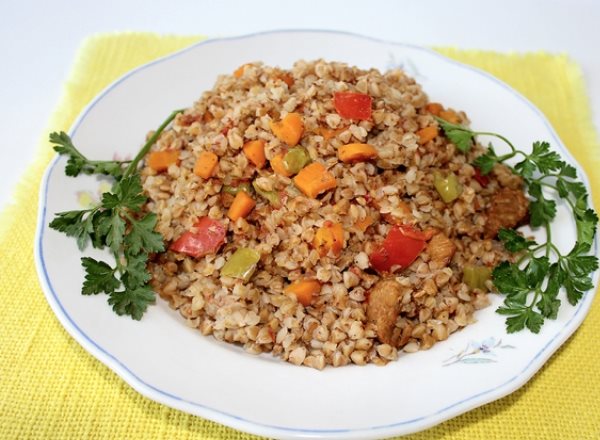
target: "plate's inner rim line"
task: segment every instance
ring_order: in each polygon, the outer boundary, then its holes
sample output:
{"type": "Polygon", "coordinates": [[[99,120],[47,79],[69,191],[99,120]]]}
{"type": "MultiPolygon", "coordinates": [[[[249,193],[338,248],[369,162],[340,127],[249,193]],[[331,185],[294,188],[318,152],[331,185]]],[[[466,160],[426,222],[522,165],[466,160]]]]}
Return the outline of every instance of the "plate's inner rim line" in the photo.
{"type": "MultiPolygon", "coordinates": [[[[587,299],[582,300],[571,317],[565,324],[531,360],[519,373],[500,385],[481,392],[438,410],[430,414],[405,421],[356,429],[311,429],[283,427],[256,422],[195,402],[180,397],[159,389],[147,383],[136,375],[121,361],[99,345],[80,329],[73,319],[66,311],[59,299],[50,281],[45,262],[43,250],[43,242],[46,219],[47,203],[50,177],[59,161],[59,156],[56,156],[46,174],[44,181],[44,193],[43,204],[39,221],[37,242],[39,250],[39,257],[46,283],[56,303],[64,316],[71,324],[74,331],[102,354],[108,358],[108,363],[124,371],[114,371],[124,379],[128,377],[142,386],[131,386],[151,398],[151,393],[144,393],[144,387],[170,399],[190,405],[239,421],[253,425],[290,432],[321,433],[338,433],[388,429],[395,427],[413,424],[436,416],[453,417],[453,414],[442,414],[454,408],[459,408],[457,415],[467,410],[460,410],[469,401],[496,391],[505,395],[515,390],[502,390],[508,385],[521,377],[546,351],[565,331],[579,314],[587,299]]],[[[374,42],[403,47],[428,53],[445,61],[483,76],[493,81],[522,101],[539,116],[563,154],[566,156],[582,170],[579,164],[564,146],[544,115],[526,98],[490,74],[477,68],[458,62],[430,49],[403,43],[392,42],[345,32],[311,30],[307,33],[317,33],[322,32],[345,35],[374,42]]],[[[248,35],[200,41],[186,48],[138,67],[124,75],[108,86],[85,108],[70,130],[70,135],[74,137],[80,125],[95,105],[117,86],[135,74],[152,66],[182,55],[200,46],[215,43],[231,41],[272,34],[287,33],[286,31],[269,31],[248,35]]],[[[589,181],[584,171],[581,176],[591,193],[589,181]]],[[[594,253],[598,254],[598,235],[594,241],[594,253]]],[[[292,30],[293,33],[305,33],[308,31],[292,30]]],[[[523,378],[527,381],[536,371],[523,378]]],[[[593,275],[597,282],[598,271],[593,275]]],[[[589,292],[585,292],[589,303],[589,292]]]]}

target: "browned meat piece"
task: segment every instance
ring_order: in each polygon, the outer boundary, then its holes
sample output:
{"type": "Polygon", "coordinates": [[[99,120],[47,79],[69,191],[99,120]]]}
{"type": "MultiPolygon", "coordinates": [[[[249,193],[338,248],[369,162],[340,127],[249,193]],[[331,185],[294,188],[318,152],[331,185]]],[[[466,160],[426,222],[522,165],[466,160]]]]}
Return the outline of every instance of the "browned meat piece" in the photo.
{"type": "Polygon", "coordinates": [[[398,332],[394,332],[395,324],[397,318],[400,312],[400,301],[402,294],[402,287],[398,282],[393,279],[386,279],[380,281],[372,288],[370,292],[367,310],[367,316],[368,320],[375,323],[378,339],[382,342],[395,346],[399,336],[398,332]]]}
{"type": "Polygon", "coordinates": [[[427,252],[430,256],[431,260],[437,263],[441,267],[446,266],[451,260],[456,250],[456,246],[447,236],[442,233],[437,233],[430,240],[427,247],[427,252]]]}
{"type": "Polygon", "coordinates": [[[487,220],[484,229],[484,234],[486,238],[495,238],[500,228],[512,228],[518,225],[527,217],[528,213],[529,200],[525,196],[521,189],[502,188],[493,195],[491,201],[491,205],[487,210],[487,220]]]}

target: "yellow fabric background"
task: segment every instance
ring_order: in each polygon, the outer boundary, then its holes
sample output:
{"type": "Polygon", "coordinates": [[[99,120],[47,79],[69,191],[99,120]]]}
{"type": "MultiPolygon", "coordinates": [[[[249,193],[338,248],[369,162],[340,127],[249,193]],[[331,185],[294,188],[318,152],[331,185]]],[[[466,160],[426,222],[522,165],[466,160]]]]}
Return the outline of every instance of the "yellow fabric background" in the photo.
{"type": "MultiPolygon", "coordinates": [[[[255,437],[166,407],[141,396],[79,346],[64,330],[49,308],[38,284],[32,253],[37,210],[38,190],[43,171],[53,155],[44,135],[37,158],[24,175],[16,191],[16,203],[4,210],[0,218],[0,438],[13,439],[37,438],[162,439],[246,439],[255,437]]],[[[529,383],[511,395],[408,438],[415,440],[434,439],[600,439],[600,343],[600,296],[597,296],[589,315],[579,330],[529,383]]],[[[600,175],[596,173],[600,160],[600,149],[590,118],[589,107],[579,67],[566,57],[541,53],[515,54],[439,49],[444,54],[488,71],[507,82],[532,100],[548,117],[563,140],[586,170],[593,182],[595,206],[600,206],[600,175]]],[[[84,106],[104,87],[131,68],[181,48],[200,39],[196,37],[159,36],[148,34],[111,34],[93,37],[87,40],[80,51],[48,130],[67,130],[84,106]]]]}

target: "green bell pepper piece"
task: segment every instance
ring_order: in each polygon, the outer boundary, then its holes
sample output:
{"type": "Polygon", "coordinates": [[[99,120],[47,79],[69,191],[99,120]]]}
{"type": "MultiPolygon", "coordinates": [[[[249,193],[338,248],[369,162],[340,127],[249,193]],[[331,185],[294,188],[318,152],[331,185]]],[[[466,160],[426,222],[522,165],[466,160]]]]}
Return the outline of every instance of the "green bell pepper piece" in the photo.
{"type": "Polygon", "coordinates": [[[241,279],[247,282],[253,274],[260,259],[260,254],[255,250],[248,248],[238,248],[231,256],[221,269],[221,275],[224,276],[241,279]]]}
{"type": "Polygon", "coordinates": [[[434,174],[434,185],[437,191],[442,199],[445,203],[449,203],[453,201],[459,197],[462,192],[462,187],[458,180],[457,176],[451,172],[445,177],[436,171],[434,174]]]}
{"type": "Polygon", "coordinates": [[[488,290],[487,289],[485,282],[491,278],[492,270],[491,268],[484,266],[477,266],[468,264],[464,266],[463,271],[463,282],[468,285],[472,289],[488,290]]]}
{"type": "Polygon", "coordinates": [[[281,201],[280,197],[278,193],[274,191],[267,191],[263,190],[259,187],[258,186],[255,181],[252,184],[252,185],[257,194],[266,199],[268,200],[271,205],[277,208],[281,207],[281,201]]]}
{"type": "Polygon", "coordinates": [[[236,186],[226,185],[223,186],[221,190],[222,192],[233,195],[234,196],[240,191],[244,191],[250,195],[253,191],[252,187],[249,183],[245,182],[236,186]]]}
{"type": "Polygon", "coordinates": [[[305,148],[301,147],[294,147],[289,150],[285,155],[283,159],[284,164],[288,171],[293,174],[297,173],[312,161],[308,152],[305,148]]]}

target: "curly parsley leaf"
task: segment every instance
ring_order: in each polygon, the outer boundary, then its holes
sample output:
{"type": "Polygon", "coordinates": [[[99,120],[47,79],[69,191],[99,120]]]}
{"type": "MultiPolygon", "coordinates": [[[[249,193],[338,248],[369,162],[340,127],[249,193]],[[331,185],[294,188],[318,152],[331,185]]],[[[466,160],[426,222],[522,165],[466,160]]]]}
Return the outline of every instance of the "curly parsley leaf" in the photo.
{"type": "Polygon", "coordinates": [[[519,304],[524,304],[530,291],[529,283],[525,274],[517,265],[505,261],[496,266],[492,273],[492,277],[494,284],[499,291],[507,295],[508,298],[513,302],[519,304]]]}
{"type": "Polygon", "coordinates": [[[512,229],[500,229],[498,233],[498,237],[500,241],[502,241],[506,249],[511,252],[518,252],[530,248],[538,244],[535,241],[526,239],[516,231],[512,229]]]}
{"type": "Polygon", "coordinates": [[[112,307],[113,310],[119,315],[128,315],[136,320],[140,320],[149,305],[153,303],[155,299],[155,295],[150,286],[145,285],[136,288],[122,291],[116,291],[111,293],[108,302],[112,307]]]}
{"type": "Polygon", "coordinates": [[[588,275],[598,269],[598,259],[592,255],[584,255],[590,250],[590,244],[577,242],[573,248],[562,260],[565,270],[574,277],[580,277],[588,275]]]}
{"type": "Polygon", "coordinates": [[[513,333],[528,328],[532,332],[538,334],[544,321],[543,315],[529,308],[525,308],[519,313],[506,319],[507,331],[509,333],[513,333]]]}
{"type": "Polygon", "coordinates": [[[434,117],[443,130],[446,136],[460,151],[465,152],[469,151],[473,143],[476,133],[467,128],[457,124],[453,124],[439,117],[434,117]]]}
{"type": "Polygon", "coordinates": [[[547,174],[555,170],[563,169],[564,162],[561,159],[560,155],[554,151],[550,149],[550,146],[548,142],[540,142],[538,141],[533,143],[532,151],[528,158],[532,162],[535,164],[540,173],[547,174]]]}
{"type": "Polygon", "coordinates": [[[565,287],[567,294],[567,298],[570,304],[573,305],[577,304],[581,299],[583,296],[583,291],[580,290],[575,287],[573,281],[569,279],[568,278],[565,282],[565,287]]]}
{"type": "Polygon", "coordinates": [[[163,237],[154,230],[157,219],[153,212],[141,216],[140,212],[147,198],[143,193],[141,178],[137,169],[138,164],[158,138],[162,132],[181,110],[176,110],[166,119],[137,154],[133,161],[90,161],[75,147],[67,134],[63,132],[50,134],[50,141],[58,153],[68,157],[65,173],[70,176],[76,176],[80,174],[107,174],[113,176],[116,181],[111,191],[103,193],[99,205],[91,209],[58,213],[51,223],[50,227],[71,237],[76,238],[78,246],[82,251],[90,240],[94,247],[100,249],[108,247],[114,256],[116,266],[112,267],[108,263],[84,256],[81,261],[85,272],[82,294],[88,295],[106,292],[109,296],[109,303],[117,314],[130,316],[139,321],[149,305],[154,301],[155,295],[149,283],[151,276],[147,268],[149,253],[164,251],[163,237]]]}
{"type": "Polygon", "coordinates": [[[118,252],[122,245],[125,235],[126,228],[127,224],[121,217],[118,212],[113,212],[108,221],[108,229],[105,237],[106,245],[114,252],[118,252]]]}
{"type": "Polygon", "coordinates": [[[156,213],[149,213],[139,220],[132,220],[130,223],[131,228],[125,239],[125,244],[133,255],[143,251],[147,253],[158,252],[164,251],[164,244],[161,235],[153,230],[157,221],[156,213]]]}
{"type": "Polygon", "coordinates": [[[587,195],[587,191],[584,184],[581,182],[575,182],[564,179],[559,179],[556,183],[558,193],[560,197],[564,199],[569,197],[570,194],[577,198],[587,195]]]}
{"type": "Polygon", "coordinates": [[[548,174],[552,171],[559,170],[564,173],[568,174],[572,174],[572,169],[563,162],[558,154],[554,151],[550,150],[550,145],[546,142],[534,142],[532,148],[532,152],[514,166],[515,171],[523,177],[528,179],[532,178],[535,172],[537,171],[543,174],[548,174]]]}
{"type": "Polygon", "coordinates": [[[557,318],[559,307],[560,309],[561,302],[560,300],[546,295],[543,295],[539,301],[535,306],[539,309],[542,316],[549,319],[555,319],[557,318]]]}
{"type": "Polygon", "coordinates": [[[118,197],[120,204],[131,211],[138,213],[145,202],[146,204],[147,198],[143,193],[142,183],[139,174],[135,174],[119,181],[115,188],[115,193],[118,197]]]}
{"type": "Polygon", "coordinates": [[[499,162],[500,160],[499,156],[495,152],[491,143],[488,147],[487,152],[479,156],[474,160],[473,165],[479,169],[482,175],[486,175],[491,172],[495,164],[499,162]]]}
{"type": "Polygon", "coordinates": [[[518,174],[525,178],[531,178],[533,175],[536,169],[535,163],[527,158],[522,161],[516,164],[514,168],[517,174],[518,174]]]}
{"type": "Polygon", "coordinates": [[[559,263],[552,263],[548,271],[548,278],[546,288],[544,292],[544,296],[548,298],[552,299],[556,298],[559,292],[560,288],[563,284],[565,279],[566,273],[562,269],[559,263]]]}
{"type": "Polygon", "coordinates": [[[591,246],[591,244],[596,233],[598,218],[596,212],[592,209],[587,207],[587,201],[586,203],[587,196],[584,195],[577,200],[574,211],[577,233],[577,242],[587,244],[591,246]]]}
{"type": "Polygon", "coordinates": [[[90,161],[74,146],[70,138],[66,133],[62,132],[54,132],[50,134],[49,139],[50,143],[54,145],[54,150],[61,155],[68,156],[67,164],[65,168],[65,174],[74,177],[80,174],[97,174],[110,175],[118,179],[122,177],[124,170],[124,164],[127,162],[117,161],[90,161]]]}
{"type": "Polygon", "coordinates": [[[549,258],[545,256],[540,257],[534,257],[530,259],[524,271],[530,289],[534,289],[542,283],[547,274],[550,265],[549,258]]]}
{"type": "Polygon", "coordinates": [[[540,195],[539,199],[535,200],[531,202],[529,207],[530,217],[530,222],[532,227],[539,227],[544,225],[544,224],[552,222],[552,221],[556,215],[556,201],[547,199],[540,195]]]}
{"type": "Polygon", "coordinates": [[[496,266],[492,275],[494,285],[499,292],[506,295],[504,305],[497,309],[498,314],[507,315],[506,325],[509,332],[519,331],[526,328],[535,333],[539,332],[545,318],[556,319],[561,303],[557,296],[563,287],[570,304],[576,304],[583,296],[585,292],[593,288],[592,275],[598,268],[598,259],[593,255],[587,255],[591,249],[597,229],[598,216],[588,203],[588,192],[584,183],[578,180],[576,168],[562,160],[559,154],[551,149],[548,142],[534,142],[529,153],[518,149],[505,137],[496,133],[472,131],[436,118],[448,138],[464,151],[468,150],[478,135],[494,136],[510,146],[510,153],[498,155],[491,144],[485,153],[475,158],[473,164],[484,175],[490,172],[496,164],[505,164],[516,174],[522,177],[531,198],[529,209],[530,224],[532,228],[543,228],[547,236],[546,241],[540,244],[526,239],[513,230],[499,230],[498,237],[508,251],[520,254],[516,263],[503,262],[496,266]],[[551,198],[547,195],[553,190],[572,210],[577,232],[577,242],[569,254],[564,255],[552,241],[551,224],[557,213],[556,197],[551,198]],[[522,158],[511,167],[506,162],[517,157],[522,158]],[[551,262],[550,255],[555,255],[556,259],[551,262]]]}
{"type": "Polygon", "coordinates": [[[126,263],[125,270],[121,278],[124,284],[127,288],[131,289],[146,285],[150,281],[151,277],[150,273],[147,271],[146,267],[148,259],[148,254],[144,253],[140,253],[136,255],[126,254],[126,263]]]}
{"type": "Polygon", "coordinates": [[[74,237],[80,250],[84,249],[88,242],[92,237],[94,230],[93,220],[95,211],[87,209],[85,210],[61,212],[56,214],[56,216],[49,225],[51,228],[64,233],[68,236],[74,237]]]}
{"type": "Polygon", "coordinates": [[[577,176],[576,168],[571,165],[566,163],[567,162],[562,162],[559,175],[561,176],[570,178],[575,179],[577,176]]]}
{"type": "Polygon", "coordinates": [[[102,292],[111,293],[120,286],[120,282],[115,276],[116,268],[113,268],[103,261],[98,261],[89,257],[83,257],[81,261],[86,273],[84,284],[83,282],[82,294],[87,295],[102,293],[102,292]]]}

